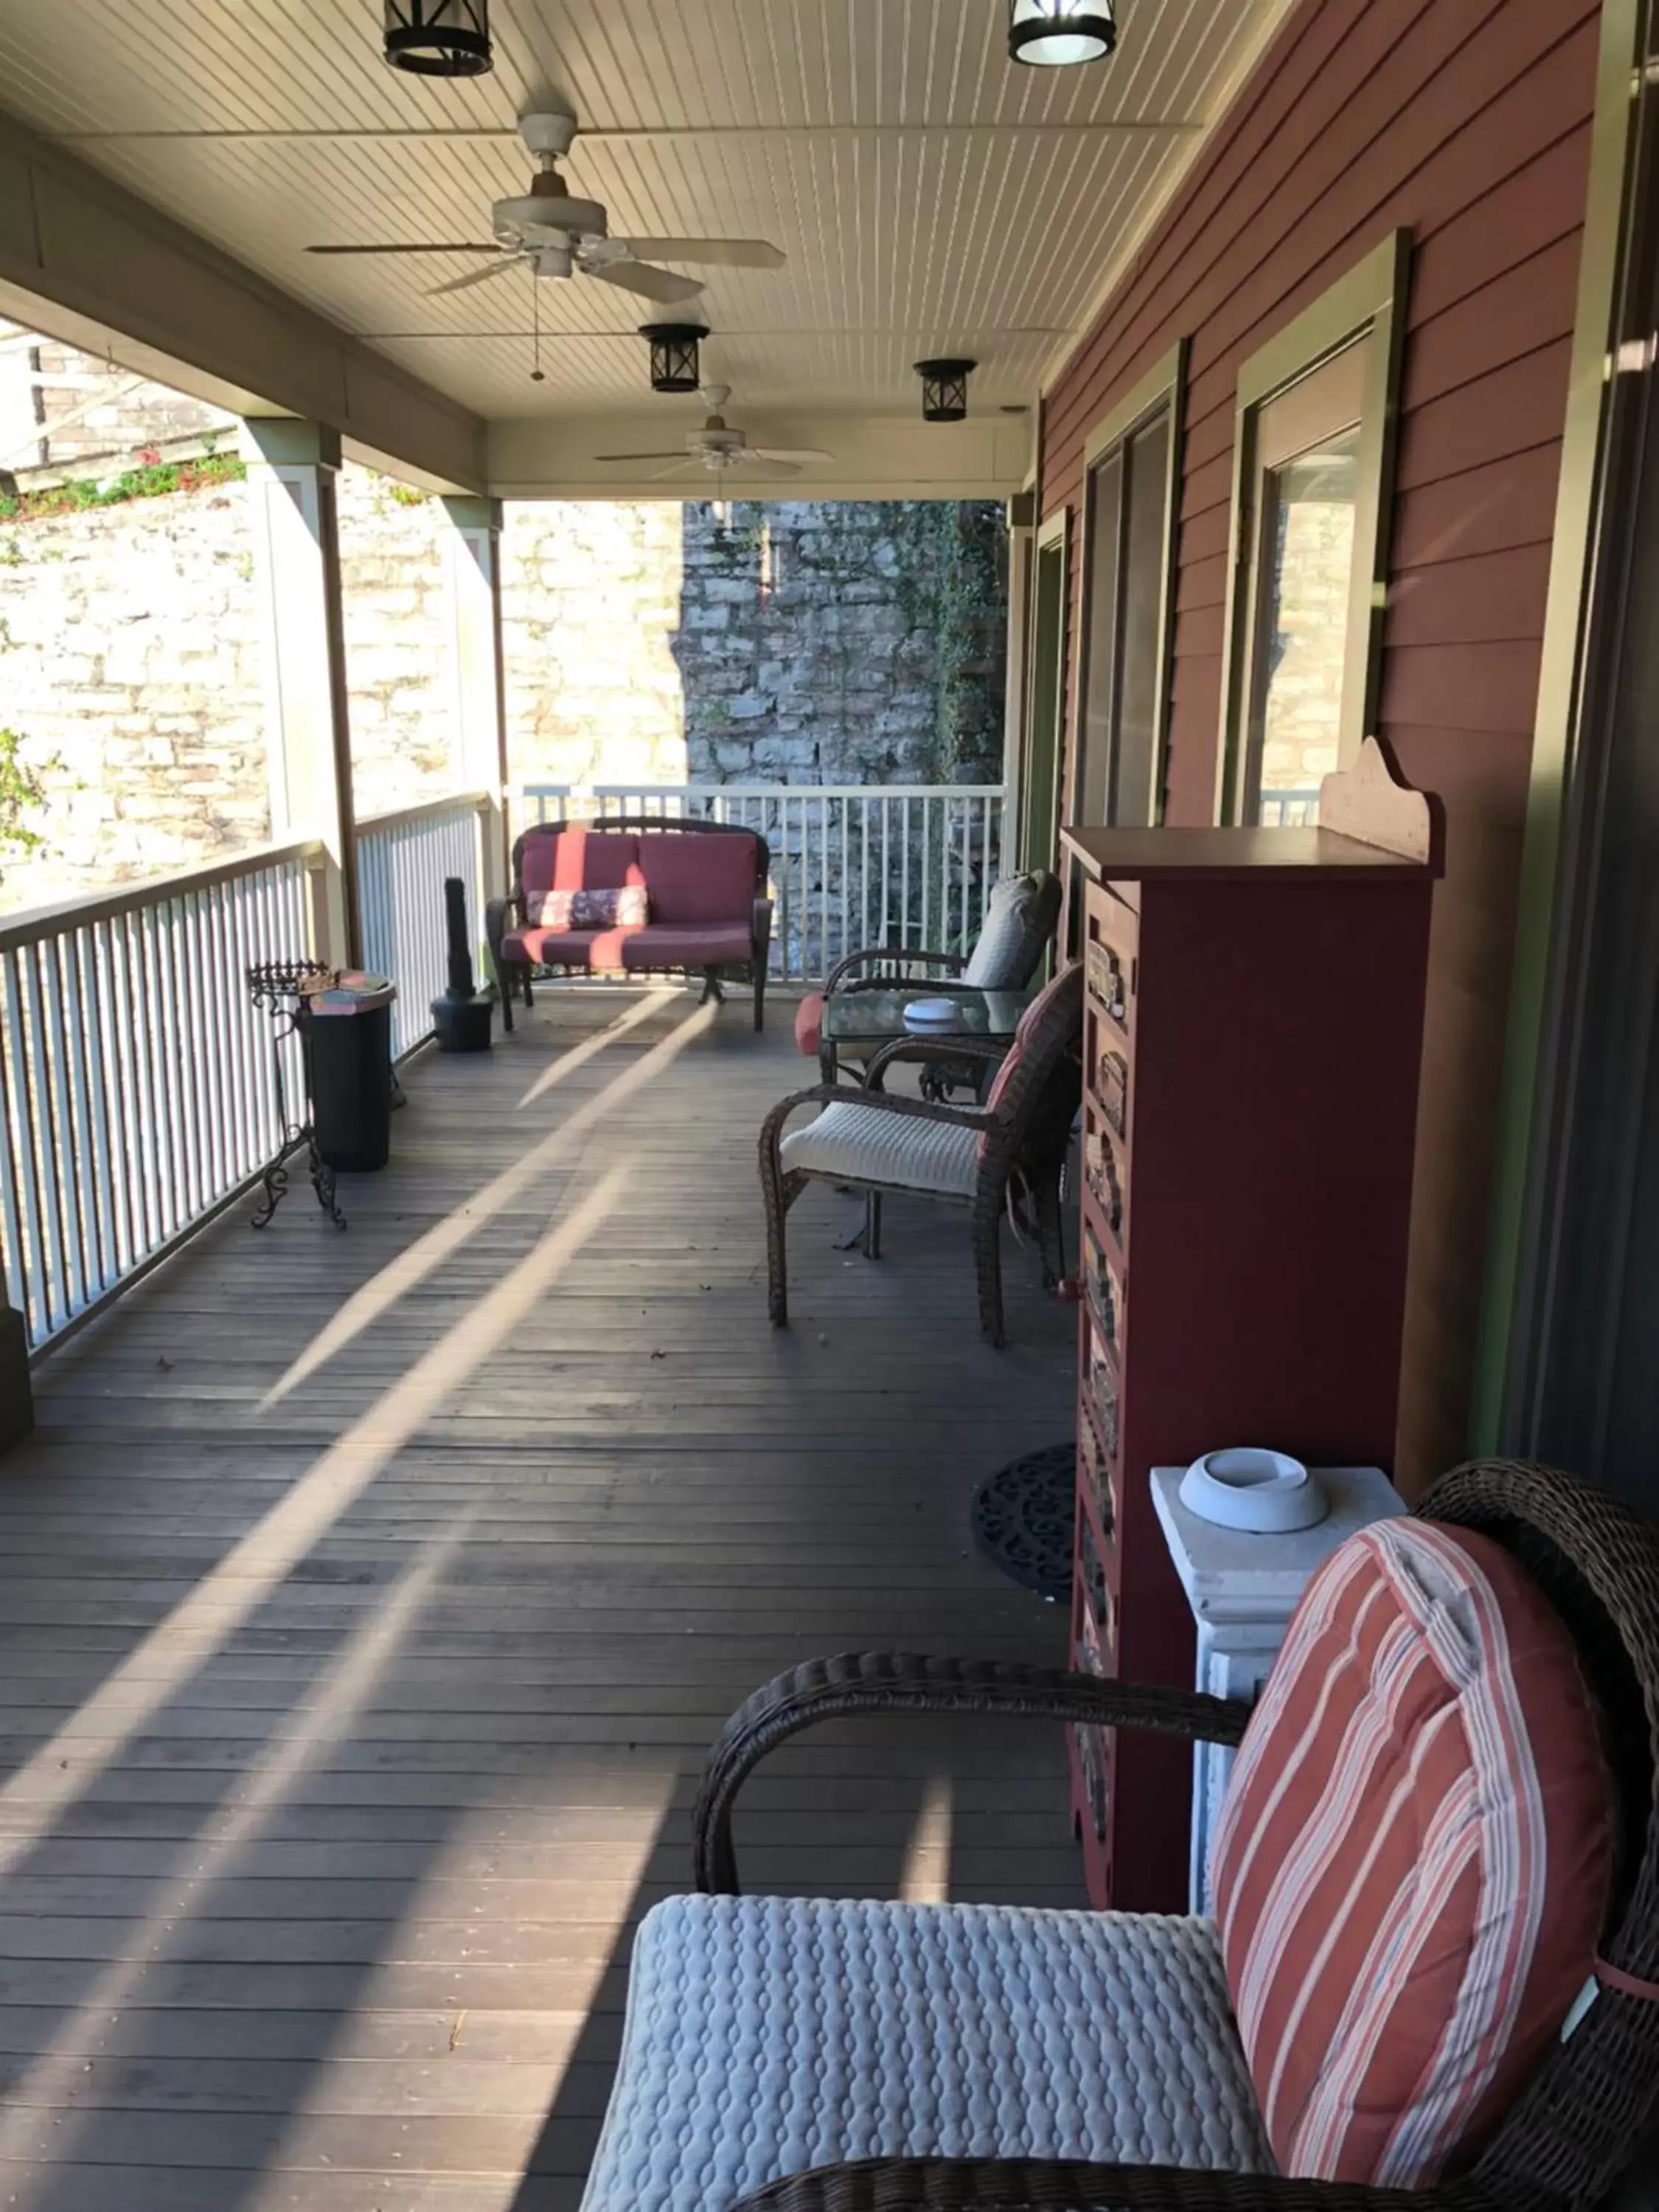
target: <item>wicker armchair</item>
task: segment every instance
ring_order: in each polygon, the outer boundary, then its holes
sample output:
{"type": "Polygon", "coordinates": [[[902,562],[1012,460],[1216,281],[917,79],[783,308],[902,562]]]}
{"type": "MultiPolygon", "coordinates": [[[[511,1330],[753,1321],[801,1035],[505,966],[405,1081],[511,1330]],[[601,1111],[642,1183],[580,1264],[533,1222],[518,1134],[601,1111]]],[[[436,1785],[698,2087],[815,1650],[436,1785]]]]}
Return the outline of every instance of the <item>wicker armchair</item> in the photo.
{"type": "Polygon", "coordinates": [[[898,1039],[874,1056],[860,1092],[825,1085],[789,1095],[771,1109],[759,1135],[759,1169],[767,1223],[769,1316],[775,1326],[787,1324],[787,1214],[809,1182],[818,1179],[866,1194],[866,1257],[879,1257],[882,1200],[889,1193],[930,1198],[969,1206],[982,1332],[999,1348],[1005,1342],[1000,1234],[1012,1194],[1029,1192],[1047,1284],[1063,1274],[1060,1189],[1066,1150],[1081,1092],[1080,1048],[1083,1011],[1081,969],[1073,963],[1031,1003],[1012,1051],[966,1040],[898,1039]],[[974,1058],[1004,1064],[986,1105],[970,1109],[886,1093],[885,1070],[896,1060],[931,1062],[954,1066],[974,1058]],[[820,1109],[816,1121],[792,1132],[786,1126],[797,1109],[810,1104],[820,1109]]]}
{"type": "MultiPolygon", "coordinates": [[[[887,945],[848,952],[830,969],[822,992],[805,994],[796,1007],[795,1033],[798,1047],[807,1058],[818,1057],[823,1081],[834,1082],[838,1056],[822,1039],[824,1006],[832,995],[938,981],[991,990],[1023,991],[1030,984],[1055,933],[1061,902],[1061,886],[1052,872],[1037,872],[1000,879],[991,891],[983,928],[968,952],[887,945]]],[[[931,1071],[927,1087],[943,1092],[955,1080],[970,1084],[975,1073],[970,1055],[959,1054],[931,1071]]]]}
{"type": "MultiPolygon", "coordinates": [[[[1037,2157],[874,2158],[814,2167],[800,2146],[771,2150],[767,2160],[804,2168],[730,2202],[714,2191],[698,2197],[713,2212],[1588,2212],[1632,2166],[1659,2096],[1659,1534],[1611,1498],[1553,1471],[1517,1462],[1473,1462],[1444,1477],[1418,1510],[1421,1516],[1487,1535],[1519,1560],[1571,1632],[1583,1672],[1600,1704],[1626,1831],[1621,1881],[1597,1956],[1598,1994],[1571,2035],[1552,2045],[1469,2170],[1455,2180],[1419,2191],[1318,2181],[1171,2160],[1121,2164],[1037,2157]]],[[[706,1897],[737,1898],[732,1809],[744,1777],[771,1749],[801,1730],[836,1716],[969,1712],[1160,1731],[1231,1745],[1240,1741],[1249,1710],[1211,1697],[1006,1664],[867,1654],[809,1662],[758,1690],[731,1719],[712,1752],[695,1820],[695,1880],[706,1897]]],[[[1015,2056],[998,2042],[981,2104],[996,2140],[1018,2140],[1028,2096],[1047,2097],[1050,2045],[1015,2056]]],[[[1115,1919],[1130,1946],[1201,1923],[1038,1913],[1060,1945],[1115,1919]]],[[[720,2078],[702,2091],[720,2105],[695,2147],[702,2171],[722,2131],[749,2124],[740,2083],[720,2078]]],[[[835,1987],[823,2073],[846,2069],[863,1990],[835,1987]]],[[[1113,2122],[1134,2137],[1141,2113],[1192,2095],[1192,2086],[1155,2076],[1122,2087],[1130,2111],[1113,2122]]],[[[609,2121],[585,2203],[596,2212],[618,2203],[617,2129],[609,2121]]],[[[998,1908],[870,1906],[868,1914],[996,1917],[998,1908]]],[[[837,2076],[827,2112],[865,2111],[857,2081],[837,2076]]],[[[1188,2124],[1212,2124],[1227,2090],[1217,2081],[1188,2124]]],[[[626,2104],[633,2048],[627,2040],[612,2117],[626,2104]]],[[[886,2047],[884,2029],[858,2047],[860,2064],[886,2047]]],[[[802,1906],[759,1903],[744,1911],[801,1912],[802,1906]]],[[[1019,1984],[1013,2002],[1036,2004],[1035,1989],[1019,1984]]],[[[775,2002],[786,2015],[793,1999],[787,1988],[775,2002]]]]}

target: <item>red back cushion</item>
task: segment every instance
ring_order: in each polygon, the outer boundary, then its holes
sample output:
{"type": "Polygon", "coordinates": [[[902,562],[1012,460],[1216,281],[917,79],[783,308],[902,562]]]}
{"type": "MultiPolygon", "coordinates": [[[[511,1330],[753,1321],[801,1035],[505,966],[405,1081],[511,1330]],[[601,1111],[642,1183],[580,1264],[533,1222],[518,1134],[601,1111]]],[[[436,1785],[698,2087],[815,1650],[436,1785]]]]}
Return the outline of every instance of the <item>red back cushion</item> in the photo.
{"type": "Polygon", "coordinates": [[[614,890],[644,880],[638,865],[638,841],[630,834],[609,833],[574,825],[528,835],[520,854],[523,889],[533,915],[535,902],[551,890],[614,890]]]}
{"type": "MultiPolygon", "coordinates": [[[[1076,988],[1074,963],[1060,970],[1034,998],[1022,1013],[1010,1049],[998,1067],[986,1101],[987,1110],[995,1112],[1021,1066],[1029,1046],[1030,1036],[1051,1005],[1066,992],[1076,988]]],[[[982,1136],[979,1143],[981,1154],[986,1148],[987,1139],[982,1136]]]]}
{"type": "Polygon", "coordinates": [[[1616,1869],[1617,1807],[1595,1709],[1566,1629],[1511,1556],[1481,1535],[1406,1518],[1378,1524],[1343,1544],[1310,1583],[1241,1749],[1218,1832],[1212,1871],[1230,1989],[1271,2143],[1285,2174],[1413,2188],[1466,2165],[1539,2062],[1590,1972],[1616,1869]]]}
{"type": "Polygon", "coordinates": [[[641,835],[639,841],[640,866],[649,890],[653,921],[688,924],[740,921],[749,926],[757,894],[755,844],[750,837],[690,832],[641,835]]]}

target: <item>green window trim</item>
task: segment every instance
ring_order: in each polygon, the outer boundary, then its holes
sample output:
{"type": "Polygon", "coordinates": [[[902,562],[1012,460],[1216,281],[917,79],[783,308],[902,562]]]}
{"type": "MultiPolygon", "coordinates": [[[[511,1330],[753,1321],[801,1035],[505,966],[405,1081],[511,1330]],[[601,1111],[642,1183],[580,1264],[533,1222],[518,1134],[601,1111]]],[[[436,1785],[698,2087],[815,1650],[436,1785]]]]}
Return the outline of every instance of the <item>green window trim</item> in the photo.
{"type": "Polygon", "coordinates": [[[1180,502],[1183,461],[1185,391],[1189,340],[1184,337],[1177,340],[1115,407],[1093,426],[1085,436],[1081,512],[1081,594],[1072,694],[1076,710],[1066,812],[1072,821],[1079,819],[1084,766],[1081,717],[1088,694],[1089,599],[1092,574],[1090,482],[1092,471],[1115,447],[1123,447],[1163,409],[1169,410],[1170,425],[1156,652],[1151,822],[1162,823],[1167,769],[1180,502]]]}
{"type": "Polygon", "coordinates": [[[1056,866],[1060,787],[1065,732],[1065,650],[1071,577],[1069,508],[1062,505],[1044,519],[1036,531],[1031,574],[1033,598],[1018,830],[1022,871],[1053,869],[1056,866]],[[1058,557],[1058,585],[1051,603],[1043,597],[1044,557],[1058,557]]]}
{"type": "Polygon", "coordinates": [[[1375,720],[1388,575],[1388,543],[1410,246],[1409,232],[1395,231],[1242,364],[1237,377],[1222,691],[1221,741],[1218,748],[1214,818],[1222,823],[1243,820],[1247,711],[1259,578],[1251,556],[1256,519],[1252,510],[1257,422],[1262,407],[1354,343],[1369,339],[1360,428],[1358,477],[1340,733],[1340,766],[1351,766],[1375,720]]]}
{"type": "Polygon", "coordinates": [[[1558,888],[1583,702],[1588,620],[1603,507],[1602,472],[1641,78],[1646,49],[1649,0],[1603,0],[1586,206],[1521,862],[1516,921],[1469,1442],[1471,1451],[1492,1454],[1507,1443],[1512,1412],[1510,1403],[1528,1271],[1540,1250],[1539,1180],[1544,1170],[1542,1121],[1556,1039],[1551,997],[1558,917],[1558,888]]]}

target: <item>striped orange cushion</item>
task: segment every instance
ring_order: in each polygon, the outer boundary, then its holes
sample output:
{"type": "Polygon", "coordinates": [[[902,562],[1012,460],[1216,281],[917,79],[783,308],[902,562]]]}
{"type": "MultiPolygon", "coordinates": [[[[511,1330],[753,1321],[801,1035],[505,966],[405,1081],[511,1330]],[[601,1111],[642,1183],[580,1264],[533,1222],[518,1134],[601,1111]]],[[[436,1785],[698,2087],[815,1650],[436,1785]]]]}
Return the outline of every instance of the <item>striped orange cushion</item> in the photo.
{"type": "Polygon", "coordinates": [[[1343,1545],[1310,1584],[1241,1749],[1214,1846],[1213,1885],[1234,2007],[1275,2155],[1288,2175],[1413,2187],[1458,2170],[1490,2132],[1547,2048],[1589,1973],[1615,1874],[1617,1808],[1595,1710],[1567,1631],[1514,1559],[1488,1539],[1413,1519],[1380,1523],[1343,1545]]]}

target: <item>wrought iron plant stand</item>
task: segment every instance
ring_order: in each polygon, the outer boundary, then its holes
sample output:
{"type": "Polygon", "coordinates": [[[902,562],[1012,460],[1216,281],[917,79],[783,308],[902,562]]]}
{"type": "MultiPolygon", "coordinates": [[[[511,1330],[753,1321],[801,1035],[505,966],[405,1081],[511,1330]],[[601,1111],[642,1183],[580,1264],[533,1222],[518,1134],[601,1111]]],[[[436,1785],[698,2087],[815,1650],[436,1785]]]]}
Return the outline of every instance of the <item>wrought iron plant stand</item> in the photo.
{"type": "Polygon", "coordinates": [[[337,972],[318,962],[298,960],[263,963],[248,968],[246,977],[254,1008],[265,1012],[270,1020],[272,1061],[280,1133],[277,1148],[262,1174],[262,1195],[251,1220],[255,1230],[267,1227],[289,1188],[289,1158],[302,1144],[306,1149],[308,1175],[320,1207],[340,1231],[347,1229],[347,1219],[337,1202],[335,1172],[322,1158],[318,1148],[307,1080],[304,1089],[304,1120],[296,1122],[290,1119],[282,1048],[290,1036],[301,1036],[302,1054],[309,1049],[300,1023],[304,1003],[312,992],[337,981],[337,972]]]}

